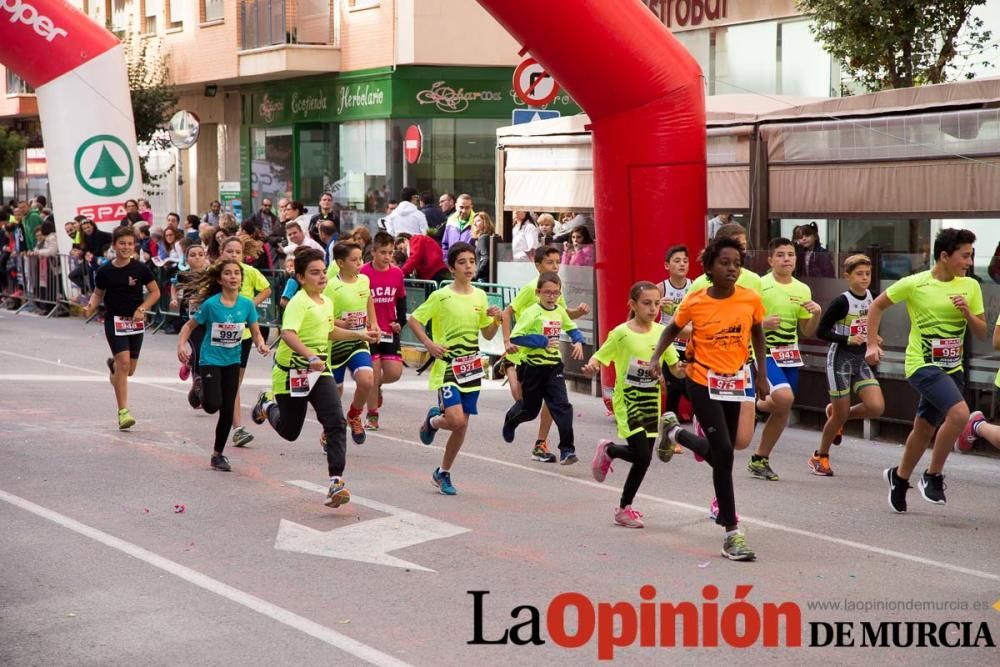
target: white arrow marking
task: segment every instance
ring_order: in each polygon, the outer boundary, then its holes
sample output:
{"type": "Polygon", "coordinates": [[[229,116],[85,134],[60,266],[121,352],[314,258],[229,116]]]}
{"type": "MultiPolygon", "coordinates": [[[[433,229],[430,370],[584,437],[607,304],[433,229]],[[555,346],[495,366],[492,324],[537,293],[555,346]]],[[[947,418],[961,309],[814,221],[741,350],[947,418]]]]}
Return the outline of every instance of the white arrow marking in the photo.
{"type": "MultiPolygon", "coordinates": [[[[361,505],[390,516],[366,521],[324,532],[281,519],[274,547],[281,550],[430,572],[434,570],[388,555],[391,552],[432,540],[456,536],[471,531],[462,527],[376,501],[352,495],[351,503],[361,505]]],[[[307,481],[293,480],[285,483],[301,488],[325,494],[328,488],[307,481]]]]}
{"type": "Polygon", "coordinates": [[[530,121],[531,122],[535,122],[541,120],[541,115],[537,112],[535,113],[534,113],[530,121]]]}

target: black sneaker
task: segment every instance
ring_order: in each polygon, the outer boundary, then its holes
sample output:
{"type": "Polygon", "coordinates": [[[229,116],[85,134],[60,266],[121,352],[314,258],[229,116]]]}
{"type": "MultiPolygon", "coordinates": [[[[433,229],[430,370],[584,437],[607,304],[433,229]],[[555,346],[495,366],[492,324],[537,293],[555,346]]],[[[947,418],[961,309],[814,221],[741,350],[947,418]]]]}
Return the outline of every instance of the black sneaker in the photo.
{"type": "Polygon", "coordinates": [[[226,456],[219,454],[213,454],[211,461],[211,467],[217,470],[227,472],[231,471],[231,467],[226,456]]]}
{"type": "Polygon", "coordinates": [[[943,474],[930,474],[926,469],[918,483],[918,488],[923,498],[927,501],[936,504],[945,504],[946,500],[944,492],[946,488],[943,474]]]}
{"type": "Polygon", "coordinates": [[[194,378],[191,388],[188,393],[188,398],[189,404],[193,409],[198,410],[202,407],[201,393],[202,389],[202,384],[200,376],[194,378]]]}
{"type": "Polygon", "coordinates": [[[910,487],[909,481],[898,476],[896,467],[884,469],[883,476],[887,482],[889,487],[888,501],[892,510],[897,513],[906,513],[907,509],[906,494],[910,487]]]}
{"type": "Polygon", "coordinates": [[[109,380],[113,380],[115,369],[115,362],[113,357],[106,358],[106,364],[109,370],[109,380]]]}

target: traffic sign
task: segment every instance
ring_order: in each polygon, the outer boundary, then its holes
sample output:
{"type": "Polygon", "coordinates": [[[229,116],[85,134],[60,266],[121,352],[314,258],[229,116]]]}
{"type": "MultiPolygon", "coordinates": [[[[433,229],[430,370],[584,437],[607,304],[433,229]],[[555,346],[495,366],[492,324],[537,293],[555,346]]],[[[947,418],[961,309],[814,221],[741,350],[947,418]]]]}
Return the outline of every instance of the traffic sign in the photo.
{"type": "Polygon", "coordinates": [[[557,110],[530,109],[520,108],[515,108],[512,113],[512,125],[524,124],[541,120],[546,120],[560,117],[561,113],[557,110]]]}
{"type": "Polygon", "coordinates": [[[419,125],[413,124],[408,127],[404,136],[404,156],[408,164],[413,164],[417,163],[421,155],[422,151],[423,134],[419,125]]]}
{"type": "Polygon", "coordinates": [[[513,85],[516,95],[526,104],[530,106],[545,106],[554,100],[560,92],[560,87],[555,81],[535,59],[527,58],[518,65],[513,76],[513,85]]]}

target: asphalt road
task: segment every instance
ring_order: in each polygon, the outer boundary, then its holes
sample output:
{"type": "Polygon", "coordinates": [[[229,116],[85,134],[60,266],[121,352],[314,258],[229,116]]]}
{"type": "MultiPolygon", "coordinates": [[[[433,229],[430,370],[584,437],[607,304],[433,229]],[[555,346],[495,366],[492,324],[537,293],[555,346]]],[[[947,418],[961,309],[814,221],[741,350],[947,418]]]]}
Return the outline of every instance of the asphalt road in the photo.
{"type": "MultiPolygon", "coordinates": [[[[442,451],[419,444],[416,430],[433,397],[412,371],[385,393],[381,430],[361,446],[349,444],[346,478],[357,501],[335,511],[324,507],[325,461],[318,444],[319,425],[310,418],[298,442],[288,443],[243,417],[257,438],[249,448],[227,450],[234,472],[221,474],[208,468],[215,418],[189,409],[177,371],[174,336],[147,334],[129,404],[138,422],[127,434],[117,431],[102,328],[74,319],[49,320],[1,311],[0,330],[0,665],[210,665],[255,664],[569,665],[596,663],[616,635],[624,636],[612,656],[624,664],[717,664],[726,659],[751,664],[996,664],[997,650],[986,647],[982,627],[1000,642],[1000,612],[990,608],[1000,597],[1000,460],[954,454],[947,464],[948,505],[935,507],[911,491],[908,515],[890,513],[881,470],[897,461],[900,446],[849,438],[833,452],[834,478],[814,478],[805,465],[819,434],[790,428],[771,460],[782,482],[755,481],[744,471],[749,452],[737,452],[735,474],[738,511],[759,561],[733,564],[719,556],[723,531],[706,518],[712,494],[709,468],[686,453],[666,465],[654,460],[635,506],[646,516],[643,531],[613,527],[610,520],[629,464],[619,461],[605,484],[594,483],[588,466],[595,442],[615,432],[599,400],[573,394],[580,464],[567,467],[530,461],[534,425],[523,426],[513,446],[500,439],[500,421],[511,400],[505,388],[489,386],[453,474],[459,496],[439,496],[429,479],[442,451]],[[935,622],[935,640],[961,641],[965,621],[978,648],[861,647],[865,622],[935,622]],[[698,648],[662,648],[664,608],[646,604],[643,596],[657,603],[691,602],[696,619],[687,629],[698,648]],[[475,639],[475,597],[468,591],[481,591],[481,639],[497,642],[512,625],[526,622],[537,608],[539,644],[469,644],[475,639]],[[726,625],[730,612],[747,608],[777,630],[779,647],[766,649],[752,622],[726,625]],[[848,623],[856,646],[822,647],[826,625],[848,623]],[[799,611],[778,627],[765,609],[769,604],[794,603],[799,611]],[[752,586],[744,606],[731,606],[739,586],[752,586]],[[732,648],[736,635],[752,635],[749,648],[732,648]],[[558,602],[579,603],[560,616],[558,602]]],[[[247,407],[269,378],[269,360],[254,355],[242,400],[247,407]]],[[[527,642],[533,633],[527,623],[510,636],[527,642]]]]}

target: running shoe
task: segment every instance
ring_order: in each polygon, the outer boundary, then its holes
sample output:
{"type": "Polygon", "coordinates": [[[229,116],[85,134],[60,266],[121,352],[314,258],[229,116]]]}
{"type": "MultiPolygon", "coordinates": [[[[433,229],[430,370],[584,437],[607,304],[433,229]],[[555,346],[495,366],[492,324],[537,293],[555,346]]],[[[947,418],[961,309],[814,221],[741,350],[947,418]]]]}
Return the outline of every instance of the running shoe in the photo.
{"type": "Polygon", "coordinates": [[[738,561],[753,561],[756,557],[755,553],[746,543],[745,536],[741,533],[737,533],[725,538],[722,550],[720,554],[731,560],[738,561]]]}
{"type": "Polygon", "coordinates": [[[241,426],[234,429],[232,435],[232,441],[235,447],[243,447],[254,440],[254,435],[250,433],[243,427],[241,426]]]}
{"type": "Polygon", "coordinates": [[[211,467],[216,470],[227,472],[231,471],[231,467],[227,459],[224,455],[216,453],[211,458],[211,467]]]}
{"type": "Polygon", "coordinates": [[[833,476],[834,474],[829,463],[829,455],[821,455],[814,453],[808,461],[808,465],[813,475],[822,476],[833,476]]]}
{"type": "Polygon", "coordinates": [[[608,472],[613,472],[612,458],[607,453],[608,446],[612,444],[612,440],[602,440],[598,442],[592,462],[592,475],[597,482],[604,482],[608,472]]]}
{"type": "Polygon", "coordinates": [[[962,452],[969,452],[973,447],[975,441],[978,437],[975,430],[978,424],[986,421],[983,412],[977,410],[971,413],[969,418],[961,434],[956,442],[956,448],[962,452]]]}
{"type": "Polygon", "coordinates": [[[355,444],[359,445],[364,443],[366,439],[366,434],[360,413],[356,417],[347,417],[347,423],[350,429],[352,438],[355,444]]]}
{"type": "Polygon", "coordinates": [[[320,440],[321,447],[324,454],[328,454],[327,441],[327,437],[325,431],[321,433],[320,440]]]}
{"type": "Polygon", "coordinates": [[[457,490],[451,481],[450,472],[441,471],[440,468],[436,468],[432,474],[432,483],[437,487],[442,495],[450,495],[452,496],[457,494],[457,490]]]}
{"type": "MultiPolygon", "coordinates": [[[[513,442],[515,438],[515,431],[518,424],[514,420],[509,418],[510,412],[508,412],[505,416],[502,428],[502,438],[508,444],[513,442]]],[[[519,407],[520,403],[514,404],[519,407]]],[[[520,412],[517,413],[519,416],[520,412]]]]}
{"type": "Polygon", "coordinates": [[[680,425],[675,413],[667,411],[661,416],[659,426],[659,443],[657,447],[657,456],[662,462],[667,463],[671,460],[674,454],[674,441],[670,438],[669,432],[674,428],[680,425]]]}
{"type": "Polygon", "coordinates": [[[898,476],[896,467],[888,468],[883,471],[883,477],[887,481],[889,488],[888,502],[892,510],[897,513],[906,513],[907,509],[906,494],[910,487],[909,481],[898,476]]]}
{"type": "Polygon", "coordinates": [[[106,358],[106,364],[109,370],[109,381],[113,382],[113,378],[115,370],[115,363],[113,357],[106,358]]]}
{"type": "MultiPolygon", "coordinates": [[[[833,445],[839,445],[842,443],[843,435],[843,427],[841,427],[834,436],[833,441],[833,445]]],[[[825,409],[825,414],[828,421],[832,418],[833,411],[833,407],[831,403],[828,403],[825,409]]]]}
{"type": "Polygon", "coordinates": [[[918,484],[918,488],[923,498],[927,501],[936,504],[945,504],[946,500],[944,492],[946,488],[943,474],[932,474],[925,470],[918,484]]]}
{"type": "Polygon", "coordinates": [[[560,459],[559,461],[560,465],[570,465],[574,464],[578,462],[578,458],[574,450],[560,450],[560,459]]]}
{"type": "Polygon", "coordinates": [[[440,416],[441,412],[439,408],[435,406],[430,408],[427,413],[425,420],[419,431],[419,438],[424,445],[431,445],[438,430],[438,429],[431,427],[430,423],[431,419],[437,416],[440,416]]]}
{"type": "Polygon", "coordinates": [[[254,406],[251,411],[251,418],[254,423],[259,425],[267,421],[267,412],[269,407],[273,400],[270,392],[266,391],[261,391],[254,406]]]}
{"type": "Polygon", "coordinates": [[[179,378],[183,381],[187,381],[190,376],[191,372],[190,366],[187,364],[182,364],[179,369],[178,374],[179,378]]]}
{"type": "Polygon", "coordinates": [[[350,502],[351,497],[350,492],[347,488],[344,480],[340,478],[336,478],[335,480],[331,481],[328,489],[328,493],[324,504],[328,507],[335,508],[350,502]]]}
{"type": "Polygon", "coordinates": [[[752,477],[763,480],[770,481],[778,481],[779,477],[770,466],[768,457],[760,457],[756,459],[752,457],[747,466],[748,471],[750,472],[752,477]]]}
{"type": "Polygon", "coordinates": [[[532,460],[535,461],[547,463],[552,463],[557,461],[557,458],[555,454],[549,451],[546,440],[540,440],[535,443],[532,452],[532,460]]]}
{"type": "MultiPolygon", "coordinates": [[[[709,511],[709,516],[712,521],[717,521],[720,510],[719,509],[719,505],[717,497],[713,497],[713,499],[710,504],[709,511]]],[[[740,517],[736,513],[736,521],[738,522],[740,517]]]]}
{"type": "Polygon", "coordinates": [[[123,408],[118,411],[118,426],[120,431],[128,430],[130,428],[135,425],[136,421],[127,408],[123,408]]]}
{"type": "Polygon", "coordinates": [[[629,528],[644,528],[644,524],[642,520],[642,513],[634,509],[630,505],[623,508],[616,508],[614,514],[614,524],[629,528]]]}
{"type": "Polygon", "coordinates": [[[365,429],[373,431],[379,431],[379,413],[368,413],[366,417],[365,429]]]}
{"type": "Polygon", "coordinates": [[[196,410],[201,409],[202,405],[201,393],[202,389],[202,382],[200,376],[195,376],[195,377],[192,383],[192,387],[188,393],[188,400],[191,407],[196,410]]]}

